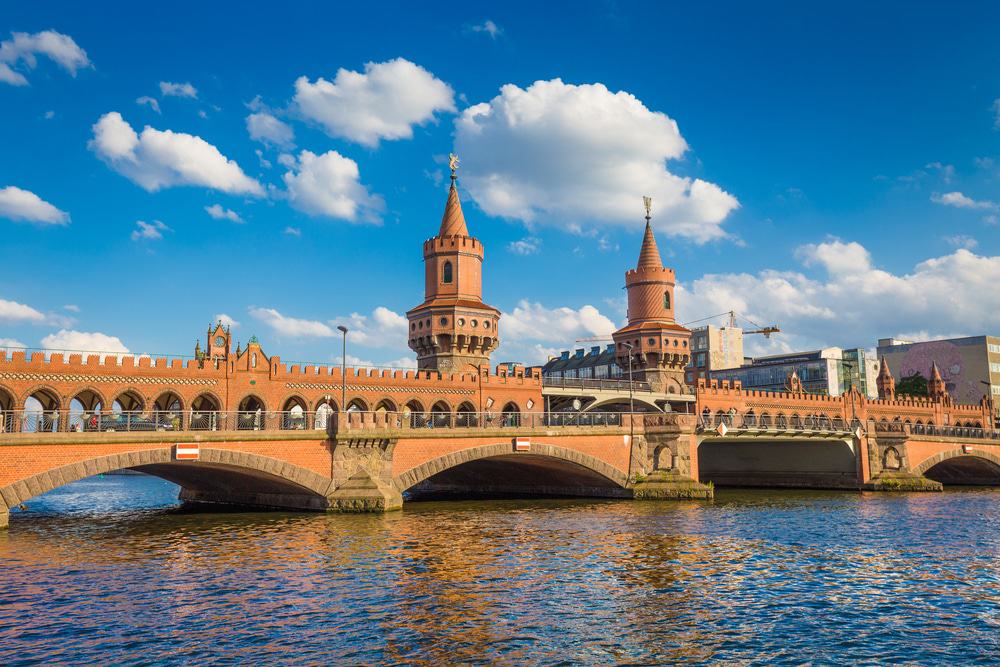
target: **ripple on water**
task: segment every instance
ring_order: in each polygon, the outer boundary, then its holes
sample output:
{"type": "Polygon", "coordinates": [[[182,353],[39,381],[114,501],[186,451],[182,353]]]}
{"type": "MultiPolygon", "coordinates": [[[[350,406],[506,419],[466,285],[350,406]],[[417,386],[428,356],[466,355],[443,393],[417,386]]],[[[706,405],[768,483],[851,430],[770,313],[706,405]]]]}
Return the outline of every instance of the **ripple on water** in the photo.
{"type": "Polygon", "coordinates": [[[0,596],[0,664],[243,664],[382,663],[393,664],[654,664],[667,662],[756,664],[874,662],[996,664],[1000,631],[1000,491],[898,495],[773,491],[720,493],[715,503],[644,503],[593,501],[523,501],[411,504],[403,511],[383,516],[264,513],[192,514],[175,509],[176,489],[151,477],[109,477],[81,481],[38,499],[0,535],[0,556],[5,564],[0,596]]]}

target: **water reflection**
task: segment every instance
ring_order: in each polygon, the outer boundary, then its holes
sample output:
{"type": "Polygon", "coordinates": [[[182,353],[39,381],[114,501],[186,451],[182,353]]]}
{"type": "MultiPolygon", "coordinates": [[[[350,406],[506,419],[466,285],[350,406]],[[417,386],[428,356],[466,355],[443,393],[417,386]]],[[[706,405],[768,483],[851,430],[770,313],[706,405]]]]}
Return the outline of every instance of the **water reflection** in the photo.
{"type": "Polygon", "coordinates": [[[381,516],[265,513],[191,514],[175,509],[176,489],[154,478],[103,478],[73,484],[32,502],[28,512],[12,514],[11,530],[0,534],[0,555],[5,565],[0,594],[0,664],[70,663],[185,664],[218,661],[225,663],[580,664],[851,662],[988,663],[996,658],[1000,633],[1000,501],[998,491],[903,495],[775,491],[721,492],[714,503],[638,503],[610,501],[521,501],[411,504],[402,512],[381,516]]]}

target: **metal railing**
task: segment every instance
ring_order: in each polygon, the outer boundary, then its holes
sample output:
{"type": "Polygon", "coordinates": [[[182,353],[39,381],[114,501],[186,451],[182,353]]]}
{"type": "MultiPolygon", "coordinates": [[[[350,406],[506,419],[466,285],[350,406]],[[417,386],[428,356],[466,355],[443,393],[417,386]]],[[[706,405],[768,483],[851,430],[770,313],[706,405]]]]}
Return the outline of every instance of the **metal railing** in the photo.
{"type": "MultiPolygon", "coordinates": [[[[628,392],[630,381],[621,379],[571,378],[558,378],[543,376],[542,381],[542,387],[585,389],[628,392]]],[[[652,392],[649,382],[632,381],[632,390],[636,392],[652,392]]]]}
{"type": "Polygon", "coordinates": [[[789,431],[843,433],[852,431],[861,423],[857,420],[850,424],[840,417],[829,417],[824,415],[790,416],[782,415],[758,415],[754,413],[729,412],[712,414],[702,413],[699,417],[699,429],[703,431],[715,431],[723,424],[729,429],[747,431],[789,431]]]}
{"type": "Polygon", "coordinates": [[[891,433],[907,433],[915,435],[922,435],[942,437],[967,438],[1000,440],[1000,430],[977,427],[955,426],[942,426],[926,424],[911,424],[907,422],[875,422],[876,432],[891,433]]]}
{"type": "Polygon", "coordinates": [[[333,410],[313,412],[295,410],[291,411],[163,411],[106,413],[57,410],[0,410],[0,433],[91,432],[151,432],[273,430],[326,430],[333,419],[333,410]]]}
{"type": "Polygon", "coordinates": [[[506,412],[460,412],[456,413],[412,412],[349,412],[335,415],[337,431],[391,429],[442,429],[465,428],[491,429],[514,428],[621,426],[628,424],[629,413],[579,412],[506,412]]]}
{"type": "Polygon", "coordinates": [[[358,411],[336,413],[332,411],[166,411],[106,413],[57,410],[0,410],[0,434],[69,432],[76,433],[145,432],[316,430],[401,429],[510,428],[623,426],[629,423],[629,413],[589,412],[493,412],[473,413],[358,411]]]}

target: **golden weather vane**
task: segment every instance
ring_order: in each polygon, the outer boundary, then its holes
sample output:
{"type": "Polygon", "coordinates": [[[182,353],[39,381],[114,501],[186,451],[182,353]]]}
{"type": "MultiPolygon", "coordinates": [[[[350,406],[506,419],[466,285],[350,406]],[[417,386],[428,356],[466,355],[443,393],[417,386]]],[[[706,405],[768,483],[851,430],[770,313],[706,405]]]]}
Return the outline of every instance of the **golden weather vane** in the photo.
{"type": "Polygon", "coordinates": [[[460,162],[458,156],[451,152],[448,157],[449,161],[449,167],[451,171],[451,175],[452,179],[456,178],[456,172],[459,166],[460,162]]]}
{"type": "Polygon", "coordinates": [[[651,214],[652,198],[648,196],[643,196],[643,200],[645,208],[647,221],[651,219],[651,214]]]}

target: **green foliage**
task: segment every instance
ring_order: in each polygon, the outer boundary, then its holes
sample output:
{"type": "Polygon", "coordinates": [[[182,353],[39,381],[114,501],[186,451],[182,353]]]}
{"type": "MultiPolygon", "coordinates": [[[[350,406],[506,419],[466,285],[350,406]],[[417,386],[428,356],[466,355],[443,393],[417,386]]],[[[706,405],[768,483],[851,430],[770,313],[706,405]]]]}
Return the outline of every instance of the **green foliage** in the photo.
{"type": "Polygon", "coordinates": [[[928,397],[928,382],[919,372],[903,378],[896,384],[896,391],[897,395],[904,395],[924,397],[928,397]]]}

